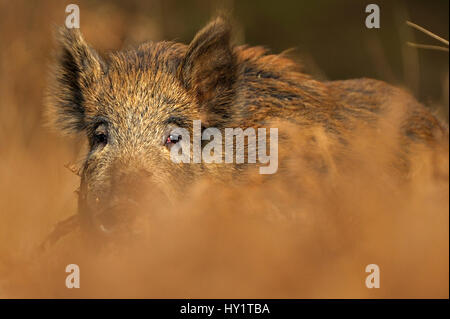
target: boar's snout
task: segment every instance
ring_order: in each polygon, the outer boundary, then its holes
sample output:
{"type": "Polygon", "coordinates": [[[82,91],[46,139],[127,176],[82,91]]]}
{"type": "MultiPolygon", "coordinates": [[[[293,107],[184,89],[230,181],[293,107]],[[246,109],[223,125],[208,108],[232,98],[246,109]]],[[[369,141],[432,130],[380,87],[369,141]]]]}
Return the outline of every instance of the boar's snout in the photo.
{"type": "Polygon", "coordinates": [[[139,170],[131,171],[129,170],[115,169],[111,174],[108,182],[104,182],[100,188],[90,190],[88,185],[82,185],[80,195],[80,202],[79,204],[80,214],[85,217],[86,224],[95,232],[105,234],[115,233],[121,229],[125,229],[129,226],[136,215],[142,212],[145,190],[149,189],[150,174],[144,170],[139,170]]]}

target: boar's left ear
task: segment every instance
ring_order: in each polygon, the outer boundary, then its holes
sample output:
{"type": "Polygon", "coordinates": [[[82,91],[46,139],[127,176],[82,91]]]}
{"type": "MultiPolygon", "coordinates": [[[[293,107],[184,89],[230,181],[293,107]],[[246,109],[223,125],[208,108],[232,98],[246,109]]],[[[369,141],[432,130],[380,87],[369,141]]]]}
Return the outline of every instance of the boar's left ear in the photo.
{"type": "Polygon", "coordinates": [[[218,115],[222,112],[224,116],[228,112],[230,99],[232,98],[232,90],[235,80],[236,74],[235,59],[232,48],[230,43],[231,29],[229,22],[223,18],[219,17],[211,22],[199,32],[197,34],[189,46],[179,70],[179,75],[185,88],[196,96],[201,107],[206,108],[206,111],[212,112],[218,115]]]}

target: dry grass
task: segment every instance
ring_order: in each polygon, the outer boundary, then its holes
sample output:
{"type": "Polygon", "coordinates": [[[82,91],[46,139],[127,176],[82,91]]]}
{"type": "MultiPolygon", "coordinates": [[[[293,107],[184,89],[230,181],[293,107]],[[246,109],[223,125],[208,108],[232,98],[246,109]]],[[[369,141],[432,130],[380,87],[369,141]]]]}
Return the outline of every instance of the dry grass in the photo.
{"type": "Polygon", "coordinates": [[[421,44],[414,43],[410,42],[407,42],[407,44],[413,47],[420,48],[428,49],[437,50],[448,52],[449,51],[448,47],[449,43],[449,41],[422,27],[409,21],[406,21],[407,25],[416,29],[420,31],[434,39],[435,39],[447,46],[446,47],[433,45],[421,44]]]}

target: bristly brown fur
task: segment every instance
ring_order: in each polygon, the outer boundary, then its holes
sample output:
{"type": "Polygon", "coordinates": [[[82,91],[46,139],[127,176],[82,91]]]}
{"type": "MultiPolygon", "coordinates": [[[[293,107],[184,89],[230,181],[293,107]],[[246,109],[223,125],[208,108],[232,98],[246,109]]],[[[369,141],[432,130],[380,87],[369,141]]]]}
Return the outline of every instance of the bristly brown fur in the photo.
{"type": "Polygon", "coordinates": [[[207,174],[221,178],[232,173],[240,172],[241,165],[223,165],[219,170],[217,165],[193,165],[172,163],[164,142],[168,130],[176,126],[192,130],[192,121],[201,119],[204,127],[231,128],[263,127],[277,120],[289,121],[302,128],[321,127],[326,133],[344,143],[350,138],[352,130],[361,124],[376,129],[378,122],[389,114],[401,111],[399,125],[401,143],[406,150],[409,143],[418,142],[431,146],[443,139],[448,139],[448,131],[429,111],[406,92],[380,81],[365,79],[328,82],[321,82],[301,72],[297,64],[283,55],[272,55],[261,47],[235,46],[231,43],[231,26],[224,18],[220,17],[210,23],[197,34],[189,45],[171,42],[145,43],[135,50],[113,53],[104,61],[86,43],[78,30],[61,29],[59,36],[59,49],[53,75],[53,84],[49,90],[49,116],[54,126],[68,133],[84,132],[89,140],[90,149],[81,171],[80,211],[96,211],[106,202],[113,206],[123,194],[129,194],[133,184],[152,183],[169,197],[186,187],[200,175],[207,174]],[[97,139],[98,131],[105,135],[102,144],[97,139]],[[397,110],[400,104],[404,110],[397,110]]]}

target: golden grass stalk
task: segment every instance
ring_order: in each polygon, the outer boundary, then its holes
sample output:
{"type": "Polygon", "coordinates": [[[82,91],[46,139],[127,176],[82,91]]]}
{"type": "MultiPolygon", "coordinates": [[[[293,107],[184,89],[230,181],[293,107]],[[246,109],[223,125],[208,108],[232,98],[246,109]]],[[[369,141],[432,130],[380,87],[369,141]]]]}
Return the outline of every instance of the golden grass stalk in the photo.
{"type": "MultiPolygon", "coordinates": [[[[414,28],[435,39],[439,41],[447,46],[449,45],[449,41],[424,28],[416,24],[409,21],[405,21],[407,25],[414,28]]],[[[411,42],[407,42],[407,45],[418,48],[436,50],[448,52],[449,51],[448,47],[440,46],[436,45],[420,44],[411,42]]]]}

